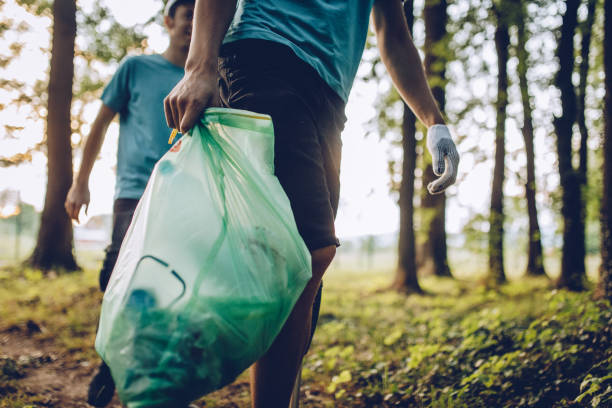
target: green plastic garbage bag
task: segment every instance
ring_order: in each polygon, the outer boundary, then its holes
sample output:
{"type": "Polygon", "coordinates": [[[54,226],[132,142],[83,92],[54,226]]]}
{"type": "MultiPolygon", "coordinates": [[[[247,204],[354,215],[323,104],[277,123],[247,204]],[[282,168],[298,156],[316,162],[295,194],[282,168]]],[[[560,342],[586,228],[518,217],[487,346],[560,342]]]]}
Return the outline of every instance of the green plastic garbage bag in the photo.
{"type": "Polygon", "coordinates": [[[124,240],[104,298],[95,348],[110,368],[121,400],[130,407],[178,407],[231,382],[266,351],[276,337],[311,276],[310,254],[298,233],[288,199],[273,172],[274,139],[272,122],[269,116],[238,110],[209,108],[198,125],[174,145],[157,163],[124,240]]]}

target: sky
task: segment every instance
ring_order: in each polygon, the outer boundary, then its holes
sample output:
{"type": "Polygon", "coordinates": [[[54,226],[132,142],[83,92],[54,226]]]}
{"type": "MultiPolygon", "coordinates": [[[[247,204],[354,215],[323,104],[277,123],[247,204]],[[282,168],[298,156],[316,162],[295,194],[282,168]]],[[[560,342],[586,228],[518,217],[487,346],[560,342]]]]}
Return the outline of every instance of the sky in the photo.
{"type": "MultiPolygon", "coordinates": [[[[347,122],[342,134],[343,146],[340,206],[336,224],[337,234],[341,238],[392,233],[398,230],[399,214],[395,196],[390,194],[387,162],[393,149],[389,142],[373,134],[366,137],[368,123],[375,115],[376,96],[380,90],[377,84],[356,79],[346,108],[347,122]]],[[[479,150],[486,155],[492,155],[494,144],[491,135],[481,135],[475,126],[454,127],[451,123],[451,129],[467,140],[458,147],[462,159],[458,178],[462,182],[447,191],[447,232],[458,234],[471,213],[488,214],[492,168],[492,160],[477,164],[470,151],[479,150]]],[[[26,36],[19,39],[27,44],[21,57],[7,68],[7,74],[31,80],[45,77],[42,68],[48,66],[48,57],[39,49],[40,45],[49,43],[48,19],[33,20],[10,0],[6,0],[4,10],[10,18],[31,20],[33,28],[26,36]]],[[[118,132],[118,123],[114,122],[109,128],[99,159],[95,165],[90,179],[91,201],[87,216],[81,217],[85,221],[93,215],[110,213],[112,209],[118,132]]],[[[18,189],[23,200],[42,210],[46,180],[46,157],[41,153],[35,153],[31,163],[16,167],[0,168],[0,189],[18,189]]],[[[2,155],[7,155],[21,151],[41,140],[44,124],[27,119],[27,108],[19,109],[8,106],[0,112],[0,123],[22,121],[24,128],[17,139],[0,139],[2,155]]],[[[127,1],[123,0],[100,0],[108,5],[119,23],[128,26],[145,22],[155,13],[159,12],[160,0],[127,1]]],[[[539,173],[553,173],[554,160],[549,160],[550,144],[545,131],[536,132],[536,148],[539,173]]],[[[151,25],[146,31],[151,52],[162,52],[168,44],[162,26],[151,25]]],[[[522,147],[522,137],[515,122],[509,121],[507,125],[507,151],[519,151],[522,147]]],[[[467,85],[474,95],[486,98],[495,90],[494,85],[483,78],[467,85]]],[[[505,187],[507,193],[516,194],[523,188],[513,177],[513,172],[520,172],[521,159],[516,162],[509,160],[509,179],[505,187]]],[[[488,123],[495,120],[494,111],[475,112],[475,119],[488,123]]],[[[85,117],[92,119],[100,105],[99,101],[86,107],[85,117]]],[[[551,104],[550,95],[536,94],[537,106],[551,104]]],[[[460,95],[463,90],[458,86],[447,90],[447,99],[452,105],[453,93],[460,95]]],[[[92,8],[93,0],[79,0],[79,6],[86,12],[92,8]]],[[[5,51],[13,38],[8,36],[0,40],[0,52],[5,51]]],[[[484,58],[495,59],[494,49],[485,47],[484,58]]],[[[553,222],[552,215],[543,214],[541,222],[545,225],[553,222]]],[[[0,104],[7,99],[9,93],[0,89],[0,104]]],[[[75,171],[80,162],[80,152],[75,151],[75,171]]],[[[417,24],[415,38],[423,28],[417,24]]],[[[515,104],[509,107],[510,112],[516,108],[515,104]]]]}

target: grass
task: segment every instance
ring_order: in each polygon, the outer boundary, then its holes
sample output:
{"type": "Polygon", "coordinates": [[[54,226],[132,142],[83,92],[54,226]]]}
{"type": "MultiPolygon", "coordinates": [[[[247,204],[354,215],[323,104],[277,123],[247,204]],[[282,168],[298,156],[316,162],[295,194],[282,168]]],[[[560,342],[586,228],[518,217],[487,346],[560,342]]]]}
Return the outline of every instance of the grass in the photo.
{"type": "MultiPolygon", "coordinates": [[[[612,312],[608,303],[593,301],[591,292],[573,293],[551,290],[546,279],[516,279],[497,292],[487,291],[471,280],[456,280],[427,277],[422,279],[422,285],[429,295],[408,297],[383,290],[392,279],[389,269],[361,270],[334,268],[326,275],[322,308],[317,332],[303,369],[304,407],[563,407],[567,406],[603,407],[612,405],[612,312]]],[[[10,269],[0,271],[0,331],[32,321],[42,329],[35,339],[51,342],[77,360],[97,362],[93,345],[101,295],[97,287],[97,273],[93,267],[82,272],[47,278],[35,271],[10,269]]],[[[0,407],[36,405],[36,397],[23,392],[16,376],[10,379],[7,397],[0,397],[0,407]]],[[[246,390],[242,389],[233,396],[213,394],[201,400],[208,406],[224,406],[227,397],[242,407],[248,399],[246,390]]],[[[5,362],[0,371],[0,381],[10,368],[5,362]]],[[[84,264],[96,264],[95,255],[84,264]]]]}
{"type": "Polygon", "coordinates": [[[306,362],[304,377],[314,383],[328,383],[324,390],[334,398],[334,406],[497,407],[609,406],[612,402],[612,352],[610,334],[612,315],[609,304],[593,302],[589,292],[579,294],[551,290],[546,279],[525,279],[513,281],[498,292],[486,291],[471,282],[425,278],[421,284],[430,295],[407,297],[377,290],[387,285],[391,277],[385,272],[355,274],[348,271],[336,271],[326,281],[324,304],[316,342],[306,362]],[[597,385],[589,387],[591,377],[597,385]]]}

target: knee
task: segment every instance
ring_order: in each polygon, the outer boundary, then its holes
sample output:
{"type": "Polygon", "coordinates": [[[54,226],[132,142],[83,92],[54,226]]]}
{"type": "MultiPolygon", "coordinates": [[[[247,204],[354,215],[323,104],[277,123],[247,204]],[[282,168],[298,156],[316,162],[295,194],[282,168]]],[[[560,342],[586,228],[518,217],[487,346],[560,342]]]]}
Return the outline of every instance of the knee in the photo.
{"type": "Polygon", "coordinates": [[[312,251],[311,255],[312,261],[312,269],[313,279],[320,281],[325,271],[332,261],[336,253],[336,245],[326,247],[322,248],[312,251]]]}

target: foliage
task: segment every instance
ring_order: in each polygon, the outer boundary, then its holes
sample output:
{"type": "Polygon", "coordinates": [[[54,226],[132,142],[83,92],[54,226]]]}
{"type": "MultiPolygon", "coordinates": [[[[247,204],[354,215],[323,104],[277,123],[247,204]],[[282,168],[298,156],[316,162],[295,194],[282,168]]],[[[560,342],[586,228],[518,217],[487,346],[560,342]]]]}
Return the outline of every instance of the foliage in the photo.
{"type": "Polygon", "coordinates": [[[563,291],[549,291],[544,280],[530,280],[511,284],[498,293],[481,290],[467,290],[467,284],[436,280],[425,280],[423,286],[437,295],[430,297],[404,297],[388,293],[364,292],[363,286],[373,275],[351,278],[352,289],[326,286],[323,314],[314,353],[307,359],[306,374],[312,380],[332,377],[326,390],[336,398],[336,406],[479,407],[608,406],[612,401],[612,347],[611,337],[612,313],[608,303],[591,301],[590,294],[576,294],[563,291]],[[345,372],[350,373],[350,380],[339,381],[345,372]]]}
{"type": "MultiPolygon", "coordinates": [[[[88,128],[85,116],[85,107],[99,96],[100,91],[108,79],[108,74],[100,75],[100,66],[116,64],[129,53],[143,51],[147,46],[144,30],[147,25],[160,22],[154,17],[143,24],[132,27],[121,26],[106,7],[100,2],[94,4],[92,12],[86,13],[81,9],[77,9],[77,20],[78,28],[75,53],[75,77],[73,93],[74,97],[71,122],[72,132],[79,136],[72,141],[78,143],[83,140],[88,128]]],[[[48,67],[43,66],[38,70],[29,71],[28,77],[21,75],[13,77],[4,74],[0,83],[10,99],[8,103],[0,107],[13,106],[26,113],[25,119],[31,121],[43,121],[46,117],[48,67]]],[[[21,40],[35,29],[32,24],[50,29],[52,1],[46,0],[18,0],[17,4],[34,17],[35,24],[3,15],[0,19],[0,34],[10,42],[7,53],[0,52],[0,72],[9,68],[11,64],[18,61],[26,44],[21,40]]],[[[21,151],[6,157],[0,153],[0,168],[32,161],[32,152],[44,150],[44,136],[40,135],[39,141],[21,151]]],[[[4,135],[0,135],[0,140],[19,137],[24,128],[23,115],[17,115],[14,123],[4,123],[4,135]]],[[[38,45],[41,51],[50,58],[50,42],[38,45]]],[[[6,6],[0,2],[0,11],[6,6]]],[[[49,36],[45,41],[51,41],[49,36]]]]}
{"type": "Polygon", "coordinates": [[[55,274],[51,273],[51,279],[47,279],[40,271],[29,269],[0,269],[0,298],[2,302],[0,309],[0,318],[3,330],[21,325],[31,321],[42,329],[37,338],[41,340],[52,339],[62,348],[79,356],[91,358],[96,355],[91,347],[95,335],[98,310],[98,305],[101,300],[101,294],[95,285],[97,278],[94,272],[66,274],[53,278],[55,274]]]}
{"type": "MultiPolygon", "coordinates": [[[[397,293],[377,291],[391,279],[391,273],[376,271],[361,273],[332,270],[326,280],[318,330],[303,369],[303,406],[356,407],[605,407],[612,403],[612,310],[608,303],[591,301],[591,294],[549,290],[547,280],[533,278],[511,283],[496,293],[475,287],[472,282],[429,277],[422,280],[423,287],[432,295],[406,297],[397,293]]],[[[96,274],[92,271],[45,279],[36,270],[4,270],[0,274],[0,331],[40,327],[41,331],[31,335],[36,341],[51,343],[64,350],[66,359],[94,363],[97,359],[92,348],[101,296],[97,288],[96,274]]],[[[36,362],[0,360],[6,396],[0,399],[0,406],[11,401],[34,404],[36,396],[28,396],[19,381],[36,362]]],[[[204,398],[205,406],[225,406],[219,391],[204,398]]],[[[248,397],[244,390],[231,401],[244,405],[248,397]]]]}

